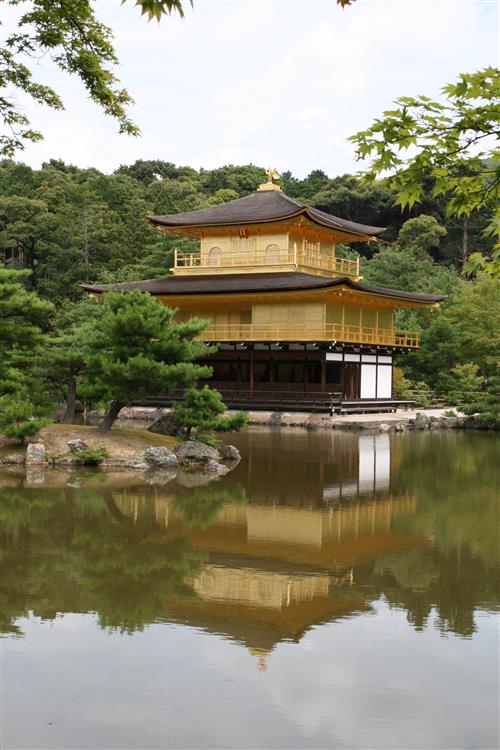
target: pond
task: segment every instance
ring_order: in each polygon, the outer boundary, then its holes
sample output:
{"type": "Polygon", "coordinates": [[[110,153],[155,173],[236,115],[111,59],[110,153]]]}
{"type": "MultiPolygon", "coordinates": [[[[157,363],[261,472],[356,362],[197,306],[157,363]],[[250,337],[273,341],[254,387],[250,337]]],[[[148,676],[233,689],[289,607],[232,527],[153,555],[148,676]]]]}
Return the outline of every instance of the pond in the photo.
{"type": "Polygon", "coordinates": [[[459,432],[390,434],[255,429],[231,437],[244,456],[237,468],[223,479],[198,487],[151,483],[130,474],[44,472],[26,476],[17,468],[0,473],[1,550],[2,748],[21,748],[493,748],[498,746],[499,655],[498,629],[500,552],[498,529],[499,442],[495,435],[459,432]]]}

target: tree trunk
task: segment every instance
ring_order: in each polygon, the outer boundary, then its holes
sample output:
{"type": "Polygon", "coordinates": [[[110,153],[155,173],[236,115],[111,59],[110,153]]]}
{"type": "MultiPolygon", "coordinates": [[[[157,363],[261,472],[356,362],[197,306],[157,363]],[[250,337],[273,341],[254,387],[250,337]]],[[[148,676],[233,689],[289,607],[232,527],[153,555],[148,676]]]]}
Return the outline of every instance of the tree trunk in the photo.
{"type": "Polygon", "coordinates": [[[75,414],[76,400],[76,377],[71,377],[68,382],[67,399],[66,409],[62,419],[62,424],[69,424],[73,423],[75,414]]]}
{"type": "Polygon", "coordinates": [[[106,432],[110,430],[112,426],[124,404],[113,398],[109,404],[107,411],[102,421],[97,428],[97,432],[106,432]]]}
{"type": "Polygon", "coordinates": [[[466,265],[468,258],[468,216],[466,215],[464,216],[463,227],[462,250],[461,269],[461,274],[462,278],[466,278],[466,265]]]}

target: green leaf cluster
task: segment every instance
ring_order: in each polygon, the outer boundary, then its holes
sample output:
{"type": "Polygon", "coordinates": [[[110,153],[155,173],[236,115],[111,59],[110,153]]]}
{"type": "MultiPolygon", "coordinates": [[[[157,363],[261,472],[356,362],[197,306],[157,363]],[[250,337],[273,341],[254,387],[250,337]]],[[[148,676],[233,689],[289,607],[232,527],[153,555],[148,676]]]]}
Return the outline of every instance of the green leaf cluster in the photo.
{"type": "Polygon", "coordinates": [[[397,193],[396,203],[403,208],[410,207],[424,199],[426,181],[432,180],[434,197],[444,197],[448,216],[469,216],[475,212],[487,210],[490,214],[489,232],[499,238],[500,174],[500,156],[496,145],[500,134],[500,70],[492,66],[476,72],[461,74],[457,82],[443,87],[443,101],[434,101],[425,96],[398,98],[395,109],[386,111],[366,130],[353,135],[350,139],[355,145],[358,159],[372,158],[367,177],[372,180],[378,176],[386,177],[388,185],[397,193]]]}
{"type": "Polygon", "coordinates": [[[219,392],[205,385],[200,390],[192,387],[186,389],[182,401],[174,405],[174,412],[177,423],[186,437],[190,436],[193,429],[195,429],[199,438],[203,439],[203,433],[237,431],[247,424],[247,416],[241,411],[226,417],[220,416],[227,410],[219,392]]]}

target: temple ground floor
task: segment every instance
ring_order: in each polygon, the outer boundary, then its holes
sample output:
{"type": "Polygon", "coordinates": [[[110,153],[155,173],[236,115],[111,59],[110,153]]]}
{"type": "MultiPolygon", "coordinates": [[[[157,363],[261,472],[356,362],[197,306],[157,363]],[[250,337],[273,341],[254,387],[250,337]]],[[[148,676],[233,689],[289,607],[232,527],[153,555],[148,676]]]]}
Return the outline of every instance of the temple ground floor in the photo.
{"type": "Polygon", "coordinates": [[[257,399],[265,393],[271,398],[273,393],[277,396],[330,396],[346,399],[392,399],[392,371],[394,350],[385,348],[317,345],[311,344],[249,344],[229,346],[221,344],[219,351],[202,361],[213,368],[213,376],[207,383],[223,393],[238,392],[255,395],[257,399]]]}

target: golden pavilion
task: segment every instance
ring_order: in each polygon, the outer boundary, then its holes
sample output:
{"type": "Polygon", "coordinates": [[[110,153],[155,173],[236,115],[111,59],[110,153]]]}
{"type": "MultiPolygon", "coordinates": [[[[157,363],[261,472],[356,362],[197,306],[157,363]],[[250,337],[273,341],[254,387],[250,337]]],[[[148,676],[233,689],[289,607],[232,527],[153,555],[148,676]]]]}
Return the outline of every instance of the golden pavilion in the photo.
{"type": "Polygon", "coordinates": [[[386,401],[392,398],[392,355],[419,347],[419,333],[396,330],[394,320],[397,309],[435,306],[443,297],[363,285],[359,261],[337,256],[336,244],[375,241],[384,230],[335,217],[287,196],[273,180],[275,172],[268,172],[268,181],[248,196],[211,207],[177,214],[148,217],[159,231],[199,240],[197,252],[175,252],[170,276],[137,282],[84,286],[90,293],[137,289],[153,294],[161,303],[177,309],[180,322],[194,316],[211,320],[202,336],[219,349],[205,361],[213,367],[212,385],[221,391],[228,405],[307,407],[308,403],[327,403],[327,395],[347,400],[386,401]]]}

